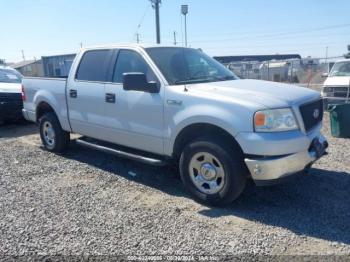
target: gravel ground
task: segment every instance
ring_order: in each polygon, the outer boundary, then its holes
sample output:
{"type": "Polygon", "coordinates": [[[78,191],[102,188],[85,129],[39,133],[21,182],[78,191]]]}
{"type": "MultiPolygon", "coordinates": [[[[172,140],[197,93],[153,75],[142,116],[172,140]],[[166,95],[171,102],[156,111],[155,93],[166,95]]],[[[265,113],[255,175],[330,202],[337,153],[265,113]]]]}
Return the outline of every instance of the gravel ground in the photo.
{"type": "Polygon", "coordinates": [[[167,168],[155,168],[73,145],[67,155],[56,155],[42,150],[35,126],[29,125],[18,127],[0,127],[0,255],[31,255],[35,254],[52,255],[79,255],[83,254],[98,255],[116,254],[131,255],[158,254],[208,255],[249,254],[272,255],[309,255],[342,254],[350,256],[350,140],[330,138],[328,118],[326,114],[324,131],[330,143],[329,154],[316,163],[310,174],[285,185],[262,188],[249,184],[243,194],[237,201],[227,208],[212,208],[201,205],[192,200],[186,193],[177,174],[167,168]]]}

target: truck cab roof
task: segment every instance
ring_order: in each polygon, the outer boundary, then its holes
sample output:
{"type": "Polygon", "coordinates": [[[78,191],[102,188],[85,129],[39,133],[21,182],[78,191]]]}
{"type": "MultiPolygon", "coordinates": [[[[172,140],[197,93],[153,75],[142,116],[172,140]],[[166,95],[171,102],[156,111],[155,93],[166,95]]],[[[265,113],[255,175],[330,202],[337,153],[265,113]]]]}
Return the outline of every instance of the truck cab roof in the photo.
{"type": "Polygon", "coordinates": [[[157,44],[159,45],[151,44],[110,44],[108,45],[104,45],[90,46],[81,48],[82,51],[85,51],[99,49],[104,49],[123,48],[139,48],[143,49],[150,48],[184,48],[193,49],[189,47],[178,46],[168,45],[163,45],[157,44]]]}

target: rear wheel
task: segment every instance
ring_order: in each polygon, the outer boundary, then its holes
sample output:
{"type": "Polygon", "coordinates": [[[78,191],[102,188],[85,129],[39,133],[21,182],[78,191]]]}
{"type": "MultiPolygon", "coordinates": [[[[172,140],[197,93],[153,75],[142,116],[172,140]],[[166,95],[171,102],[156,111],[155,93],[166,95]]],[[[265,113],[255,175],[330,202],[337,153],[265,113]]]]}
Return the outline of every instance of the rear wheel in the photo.
{"type": "Polygon", "coordinates": [[[181,178],[185,186],[196,199],[210,205],[222,205],[230,203],[236,199],[241,194],[245,187],[246,179],[246,169],[243,162],[242,154],[238,148],[233,148],[226,143],[209,138],[203,138],[195,141],[186,146],[181,155],[180,160],[180,172],[181,178]]]}
{"type": "Polygon", "coordinates": [[[66,150],[68,146],[70,141],[70,137],[69,133],[63,130],[55,114],[51,112],[45,114],[40,118],[39,123],[40,133],[41,139],[43,144],[47,150],[53,152],[60,153],[66,150]]]}

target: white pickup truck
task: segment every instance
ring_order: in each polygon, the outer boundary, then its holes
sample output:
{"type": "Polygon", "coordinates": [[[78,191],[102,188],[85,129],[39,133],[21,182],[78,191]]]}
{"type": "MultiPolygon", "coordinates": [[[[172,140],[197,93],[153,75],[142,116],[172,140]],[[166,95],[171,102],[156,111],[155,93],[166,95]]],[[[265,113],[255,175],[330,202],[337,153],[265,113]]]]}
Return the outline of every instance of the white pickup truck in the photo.
{"type": "Polygon", "coordinates": [[[325,104],[337,104],[346,102],[350,100],[350,59],[345,59],[338,61],[334,64],[330,73],[328,75],[327,73],[322,75],[323,77],[327,77],[323,85],[322,91],[322,95],[324,99],[325,104]]]}
{"type": "Polygon", "coordinates": [[[110,46],[84,49],[77,55],[67,79],[31,78],[24,78],[23,82],[25,99],[23,112],[25,119],[39,123],[41,139],[47,150],[60,153],[68,147],[71,132],[77,133],[83,136],[75,141],[79,144],[154,165],[160,165],[171,162],[178,164],[182,181],[187,189],[199,200],[212,205],[230,203],[242,193],[247,179],[251,178],[258,185],[272,184],[301,173],[307,169],[326,152],[327,142],[320,132],[322,123],[323,107],[320,93],[300,87],[264,81],[250,80],[241,80],[215,60],[197,49],[177,47],[143,47],[138,45],[110,46]]]}

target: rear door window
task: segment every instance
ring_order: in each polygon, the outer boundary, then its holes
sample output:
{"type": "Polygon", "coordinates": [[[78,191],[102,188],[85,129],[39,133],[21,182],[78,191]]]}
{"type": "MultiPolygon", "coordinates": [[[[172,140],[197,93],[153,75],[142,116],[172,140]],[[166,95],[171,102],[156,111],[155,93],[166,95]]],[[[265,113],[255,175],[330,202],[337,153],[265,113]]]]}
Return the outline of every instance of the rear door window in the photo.
{"type": "Polygon", "coordinates": [[[80,63],[76,76],[76,80],[87,81],[110,82],[109,72],[110,64],[113,52],[112,50],[95,50],[93,51],[87,51],[83,56],[80,63]]]}

